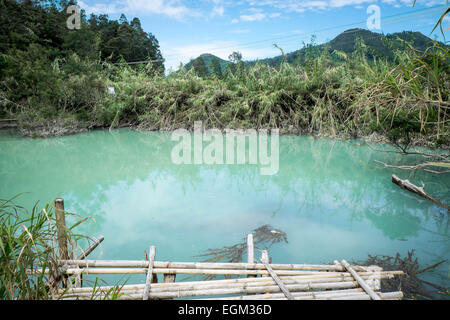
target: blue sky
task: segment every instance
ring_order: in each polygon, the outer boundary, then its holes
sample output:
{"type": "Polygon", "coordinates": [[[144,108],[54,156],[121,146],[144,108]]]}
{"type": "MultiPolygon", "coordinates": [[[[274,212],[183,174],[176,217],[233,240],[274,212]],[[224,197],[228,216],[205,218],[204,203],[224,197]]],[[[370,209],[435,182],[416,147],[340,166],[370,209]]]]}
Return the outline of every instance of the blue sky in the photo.
{"type": "MultiPolygon", "coordinates": [[[[332,39],[341,32],[351,28],[367,28],[367,20],[374,12],[367,13],[368,6],[375,5],[380,8],[381,20],[381,29],[371,31],[387,33],[397,32],[406,30],[419,31],[429,36],[437,19],[448,5],[445,0],[418,0],[416,6],[412,6],[413,0],[252,0],[112,0],[108,1],[78,0],[79,5],[89,13],[108,14],[110,18],[117,19],[123,12],[130,22],[133,17],[138,17],[145,31],[153,33],[159,41],[167,69],[177,69],[180,63],[185,63],[203,53],[212,53],[224,59],[233,51],[241,51],[245,60],[251,60],[279,55],[280,51],[273,46],[274,42],[287,53],[301,48],[304,42],[308,43],[314,33],[318,44],[332,39]]],[[[437,36],[440,41],[444,40],[437,30],[432,37],[437,36]]],[[[447,29],[450,25],[448,16],[443,24],[447,29]]],[[[450,40],[450,30],[445,33],[450,40]]]]}

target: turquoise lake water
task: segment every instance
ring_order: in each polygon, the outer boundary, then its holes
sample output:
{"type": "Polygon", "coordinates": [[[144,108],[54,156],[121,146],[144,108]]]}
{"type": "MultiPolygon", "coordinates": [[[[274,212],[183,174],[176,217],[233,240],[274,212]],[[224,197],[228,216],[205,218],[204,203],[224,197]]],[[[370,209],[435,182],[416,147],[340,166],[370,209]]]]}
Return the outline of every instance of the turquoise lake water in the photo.
{"type": "MultiPolygon", "coordinates": [[[[274,263],[329,263],[336,259],[352,261],[365,260],[368,255],[394,255],[398,252],[403,255],[413,248],[421,264],[425,266],[445,259],[450,260],[449,218],[446,210],[400,188],[390,181],[393,173],[418,185],[423,181],[429,193],[447,203],[450,197],[450,175],[435,176],[420,171],[415,176],[409,171],[385,168],[373,160],[378,160],[396,165],[415,162],[416,157],[380,152],[373,149],[393,149],[384,145],[364,146],[358,141],[340,141],[299,136],[280,136],[279,169],[277,174],[269,176],[261,175],[259,167],[252,165],[174,165],[171,160],[171,152],[176,143],[170,140],[170,133],[150,132],[144,133],[127,129],[111,131],[95,131],[71,136],[46,139],[31,139],[4,132],[0,134],[0,198],[6,199],[20,193],[25,193],[15,202],[30,209],[39,199],[40,207],[58,197],[64,198],[66,209],[81,216],[95,218],[78,227],[77,232],[96,237],[103,234],[105,241],[89,257],[97,259],[143,259],[145,250],[151,245],[156,245],[156,260],[175,261],[201,261],[195,257],[210,248],[219,248],[239,243],[252,230],[266,224],[286,232],[288,243],[277,243],[268,249],[274,263]]],[[[448,260],[434,272],[426,275],[426,279],[449,287],[450,266],[448,260]]],[[[145,275],[134,277],[133,282],[145,282],[145,275]]],[[[255,251],[258,259],[261,252],[255,251]]]]}

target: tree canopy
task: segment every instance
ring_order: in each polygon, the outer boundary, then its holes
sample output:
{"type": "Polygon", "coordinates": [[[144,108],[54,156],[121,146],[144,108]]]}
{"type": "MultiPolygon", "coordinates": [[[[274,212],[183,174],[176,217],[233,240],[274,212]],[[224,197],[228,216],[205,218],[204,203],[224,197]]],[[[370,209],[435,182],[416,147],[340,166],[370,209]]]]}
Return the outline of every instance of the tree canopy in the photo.
{"type": "Polygon", "coordinates": [[[26,0],[22,1],[10,0],[1,0],[0,5],[0,53],[9,55],[13,55],[15,50],[28,50],[30,45],[35,44],[51,51],[49,59],[63,58],[74,53],[81,57],[98,58],[115,63],[123,59],[128,62],[154,60],[155,66],[163,71],[163,60],[158,41],[154,35],[144,31],[138,18],[133,18],[130,23],[123,14],[118,21],[109,19],[107,15],[92,15],[88,18],[83,10],[81,10],[81,22],[80,29],[70,30],[67,26],[67,20],[70,16],[66,11],[68,6],[76,3],[75,1],[59,0],[44,1],[40,0],[26,0]]]}

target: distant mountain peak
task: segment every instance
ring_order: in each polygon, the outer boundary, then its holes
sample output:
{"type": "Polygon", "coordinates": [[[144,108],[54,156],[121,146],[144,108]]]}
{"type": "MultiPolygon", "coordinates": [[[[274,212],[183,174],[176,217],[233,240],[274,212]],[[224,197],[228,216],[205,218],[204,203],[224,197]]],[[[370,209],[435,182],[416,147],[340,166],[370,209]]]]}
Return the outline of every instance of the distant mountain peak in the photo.
{"type": "Polygon", "coordinates": [[[193,62],[198,59],[203,59],[204,62],[209,72],[210,64],[210,63],[213,59],[217,59],[221,67],[222,71],[224,71],[226,67],[230,62],[222,59],[221,58],[209,53],[205,53],[203,54],[202,54],[196,58],[191,60],[191,61],[184,66],[187,69],[189,69],[193,67],[193,62]]]}
{"type": "MultiPolygon", "coordinates": [[[[402,48],[403,44],[402,41],[398,41],[398,39],[411,42],[416,49],[423,51],[427,48],[433,45],[433,40],[419,32],[407,31],[399,32],[385,35],[381,33],[374,32],[366,29],[358,28],[351,28],[341,33],[329,42],[317,46],[320,48],[329,47],[331,52],[335,50],[344,52],[349,54],[355,51],[355,42],[357,38],[361,38],[365,43],[369,49],[370,53],[375,56],[392,60],[394,57],[394,50],[383,40],[386,39],[394,43],[397,48],[402,48]]],[[[285,59],[286,62],[291,63],[295,62],[300,57],[305,54],[305,48],[303,48],[286,54],[284,58],[282,56],[258,60],[258,62],[267,64],[273,66],[278,66],[285,59]]],[[[253,64],[257,61],[253,61],[249,64],[253,64]]]]}

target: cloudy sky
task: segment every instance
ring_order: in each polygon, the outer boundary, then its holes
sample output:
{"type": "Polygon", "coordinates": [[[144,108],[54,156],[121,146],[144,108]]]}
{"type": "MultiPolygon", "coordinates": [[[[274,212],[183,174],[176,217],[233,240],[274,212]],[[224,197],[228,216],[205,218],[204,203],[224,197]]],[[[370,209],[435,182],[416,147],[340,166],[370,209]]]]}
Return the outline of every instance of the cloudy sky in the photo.
{"type": "MultiPolygon", "coordinates": [[[[286,52],[297,50],[310,41],[312,35],[316,35],[318,44],[332,39],[341,32],[351,28],[367,28],[367,20],[375,13],[368,8],[374,5],[380,7],[381,29],[371,31],[389,33],[407,30],[419,31],[429,36],[437,19],[447,6],[445,0],[418,0],[414,8],[412,0],[235,0],[98,0],[78,0],[79,5],[89,13],[108,14],[110,18],[117,19],[123,12],[130,22],[133,17],[138,17],[145,31],[153,33],[160,43],[166,67],[176,69],[181,62],[185,63],[203,53],[212,53],[224,59],[233,51],[241,51],[245,60],[251,60],[279,55],[280,51],[272,45],[276,44],[286,52]]],[[[443,28],[448,28],[450,19],[446,18],[443,28]]],[[[442,42],[442,37],[438,31],[434,33],[442,42]]],[[[446,31],[447,39],[450,40],[450,31],[446,31]]]]}

